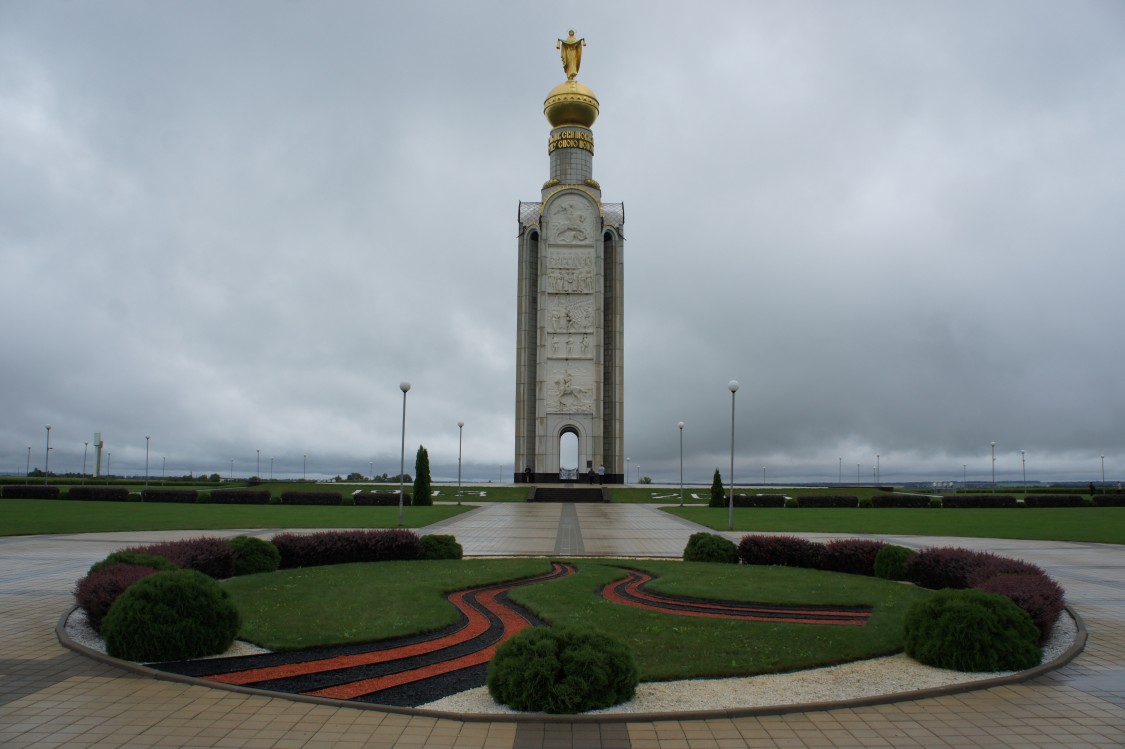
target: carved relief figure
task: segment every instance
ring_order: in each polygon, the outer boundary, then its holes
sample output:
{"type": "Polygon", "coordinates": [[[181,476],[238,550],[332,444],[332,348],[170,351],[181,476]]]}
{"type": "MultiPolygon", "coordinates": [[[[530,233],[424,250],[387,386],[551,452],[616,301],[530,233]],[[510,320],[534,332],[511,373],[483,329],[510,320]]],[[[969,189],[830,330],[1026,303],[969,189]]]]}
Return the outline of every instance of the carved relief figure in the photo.
{"type": "Polygon", "coordinates": [[[590,410],[592,403],[591,388],[578,386],[574,382],[574,375],[568,370],[564,369],[561,375],[554,382],[556,389],[556,405],[558,410],[568,412],[590,410]]]}
{"type": "Polygon", "coordinates": [[[563,200],[555,205],[551,213],[555,241],[566,243],[584,242],[588,240],[587,225],[587,215],[581,204],[575,200],[563,200]]]}
{"type": "Polygon", "coordinates": [[[548,332],[557,333],[573,333],[578,332],[587,333],[592,331],[593,317],[593,301],[587,300],[566,303],[554,298],[550,303],[548,332]]]}

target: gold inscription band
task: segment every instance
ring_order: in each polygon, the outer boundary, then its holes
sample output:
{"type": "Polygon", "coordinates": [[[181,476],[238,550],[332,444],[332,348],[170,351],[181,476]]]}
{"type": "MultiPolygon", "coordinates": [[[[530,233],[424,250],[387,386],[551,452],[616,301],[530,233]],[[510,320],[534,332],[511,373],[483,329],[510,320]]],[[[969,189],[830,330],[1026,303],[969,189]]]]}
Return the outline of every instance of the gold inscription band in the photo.
{"type": "Polygon", "coordinates": [[[548,151],[549,154],[560,148],[577,148],[585,150],[592,154],[594,153],[594,143],[592,134],[588,132],[576,131],[564,131],[553,133],[549,136],[548,151]]]}

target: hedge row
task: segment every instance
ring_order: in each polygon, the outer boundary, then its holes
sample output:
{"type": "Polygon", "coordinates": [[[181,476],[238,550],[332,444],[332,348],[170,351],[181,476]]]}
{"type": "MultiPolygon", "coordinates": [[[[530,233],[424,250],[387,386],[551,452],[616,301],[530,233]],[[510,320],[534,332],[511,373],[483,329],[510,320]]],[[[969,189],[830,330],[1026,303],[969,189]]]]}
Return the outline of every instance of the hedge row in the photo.
{"type": "Polygon", "coordinates": [[[128,488],[123,487],[89,486],[87,487],[72,487],[67,494],[67,498],[71,500],[90,501],[138,501],[139,497],[131,496],[128,488]]]}
{"type": "Polygon", "coordinates": [[[994,494],[960,494],[943,497],[942,504],[944,508],[1005,508],[1017,506],[1017,500],[1013,495],[994,494]]]}
{"type": "Polygon", "coordinates": [[[423,549],[420,538],[413,531],[398,529],[382,530],[328,531],[308,534],[283,533],[272,538],[281,555],[280,567],[284,569],[345,563],[422,559],[423,549]]]}
{"type": "Polygon", "coordinates": [[[733,495],[733,505],[736,507],[784,507],[786,496],[782,494],[758,494],[754,495],[738,494],[733,495]]]}
{"type": "Polygon", "coordinates": [[[198,492],[194,490],[178,489],[145,489],[141,491],[141,499],[143,502],[156,503],[196,503],[198,499],[198,492]]]}
{"type": "Polygon", "coordinates": [[[1049,507],[1053,508],[1058,507],[1082,507],[1091,506],[1089,502],[1081,495],[1075,494],[1042,494],[1038,495],[1030,495],[1024,498],[1024,505],[1028,507],[1045,508],[1049,507]]]}
{"type": "Polygon", "coordinates": [[[269,504],[271,500],[271,494],[265,490],[239,489],[223,489],[211,491],[207,502],[219,504],[269,504]]]}
{"type": "Polygon", "coordinates": [[[26,484],[24,485],[6,485],[0,488],[0,494],[3,498],[24,499],[57,499],[59,496],[59,487],[39,484],[34,485],[26,484]]]}
{"type": "Polygon", "coordinates": [[[931,506],[930,497],[926,495],[915,494],[888,493],[890,494],[874,494],[871,498],[873,508],[927,508],[931,506]]]}
{"type": "Polygon", "coordinates": [[[859,502],[858,497],[854,496],[840,495],[811,495],[807,496],[797,496],[797,507],[818,508],[859,507],[859,502]]]}
{"type": "Polygon", "coordinates": [[[302,492],[291,491],[282,493],[280,498],[282,504],[301,505],[338,505],[342,504],[343,500],[342,496],[336,492],[302,492]]]}
{"type": "Polygon", "coordinates": [[[738,543],[737,554],[740,561],[749,564],[801,567],[903,580],[931,589],[957,589],[976,588],[1006,596],[1027,613],[1039,631],[1041,643],[1048,638],[1064,606],[1063,589],[1036,565],[990,553],[950,547],[932,548],[917,552],[875,540],[857,539],[834,540],[823,544],[796,536],[748,534],[738,543]]]}
{"type": "Polygon", "coordinates": [[[1125,495],[1121,494],[1108,494],[1104,495],[1098,495],[1093,498],[1093,502],[1095,506],[1104,507],[1120,507],[1125,506],[1125,495]]]}
{"type": "MultiPolygon", "coordinates": [[[[355,505],[368,506],[397,506],[399,503],[399,492],[358,492],[353,495],[353,500],[355,505]]],[[[403,492],[403,504],[407,505],[411,504],[411,493],[403,492]]]]}

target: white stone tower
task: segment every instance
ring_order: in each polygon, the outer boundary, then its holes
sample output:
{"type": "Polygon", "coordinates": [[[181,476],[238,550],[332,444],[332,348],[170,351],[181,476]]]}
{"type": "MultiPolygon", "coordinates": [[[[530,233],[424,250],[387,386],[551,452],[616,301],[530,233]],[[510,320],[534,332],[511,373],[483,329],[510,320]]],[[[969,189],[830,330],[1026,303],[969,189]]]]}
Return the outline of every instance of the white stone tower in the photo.
{"type": "Polygon", "coordinates": [[[592,176],[594,140],[591,128],[599,113],[599,103],[592,90],[576,80],[584,42],[571,33],[558,43],[567,80],[552,90],[544,102],[544,113],[551,125],[548,143],[550,178],[542,187],[540,202],[519,203],[515,467],[515,481],[553,482],[583,478],[604,464],[606,484],[624,481],[623,432],[623,204],[602,203],[600,185],[592,176]],[[560,442],[570,433],[578,438],[578,477],[560,471],[560,442]]]}

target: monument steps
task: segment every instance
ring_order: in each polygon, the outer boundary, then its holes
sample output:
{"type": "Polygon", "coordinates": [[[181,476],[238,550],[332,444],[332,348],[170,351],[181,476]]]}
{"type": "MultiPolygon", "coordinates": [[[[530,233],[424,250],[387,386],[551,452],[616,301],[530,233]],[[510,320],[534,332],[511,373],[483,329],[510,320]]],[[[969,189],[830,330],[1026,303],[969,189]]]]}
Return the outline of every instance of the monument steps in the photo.
{"type": "Polygon", "coordinates": [[[567,487],[557,486],[547,487],[539,486],[532,489],[527,500],[531,502],[560,502],[564,503],[579,502],[591,502],[606,503],[610,502],[608,490],[604,487],[575,486],[567,487]]]}

